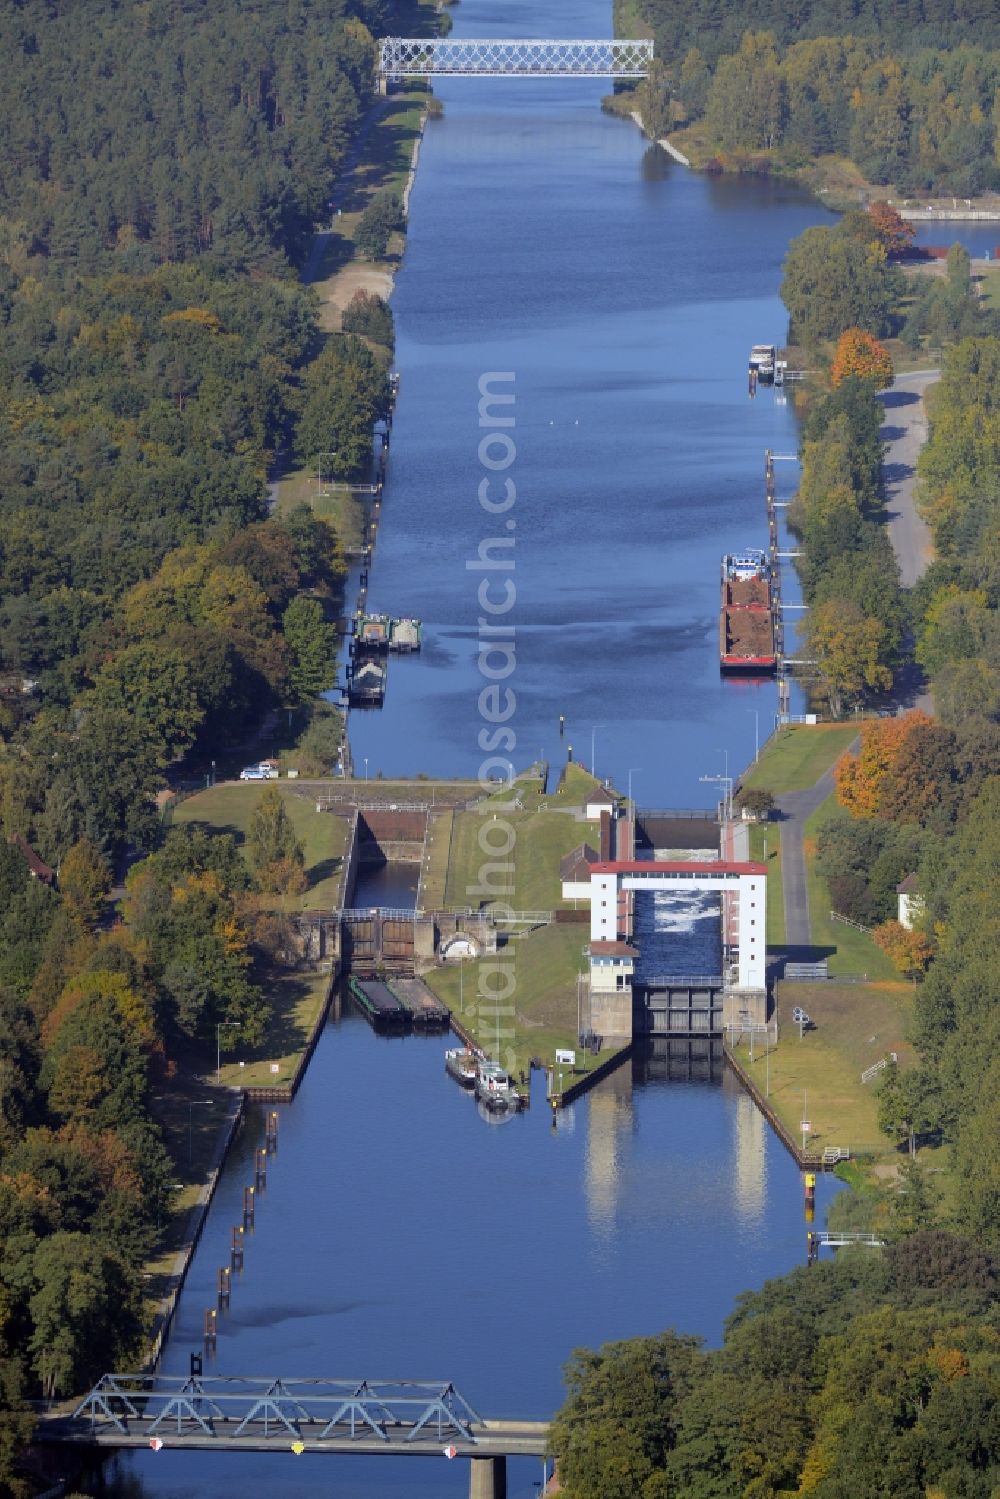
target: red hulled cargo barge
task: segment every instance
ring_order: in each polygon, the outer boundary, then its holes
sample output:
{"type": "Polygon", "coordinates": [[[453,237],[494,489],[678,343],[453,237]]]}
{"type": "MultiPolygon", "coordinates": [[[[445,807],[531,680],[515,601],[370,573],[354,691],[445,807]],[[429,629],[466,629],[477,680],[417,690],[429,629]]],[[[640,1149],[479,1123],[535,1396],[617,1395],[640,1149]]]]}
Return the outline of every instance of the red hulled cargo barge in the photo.
{"type": "Polygon", "coordinates": [[[721,672],[761,675],[774,672],[776,668],[774,616],[770,568],[764,551],[748,549],[738,553],[725,554],[721,563],[720,666],[721,672]]]}

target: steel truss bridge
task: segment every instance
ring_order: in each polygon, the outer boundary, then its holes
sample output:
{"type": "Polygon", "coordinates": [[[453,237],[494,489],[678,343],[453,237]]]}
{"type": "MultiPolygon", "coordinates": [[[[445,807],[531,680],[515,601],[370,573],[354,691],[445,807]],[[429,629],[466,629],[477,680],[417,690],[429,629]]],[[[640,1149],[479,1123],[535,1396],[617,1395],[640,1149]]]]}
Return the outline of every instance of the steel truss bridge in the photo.
{"type": "Polygon", "coordinates": [[[380,42],[379,75],[388,80],[433,76],[541,77],[586,77],[641,78],[647,75],[655,46],[652,40],[618,40],[458,39],[437,40],[389,37],[380,42]]]}
{"type": "Polygon", "coordinates": [[[43,1416],[36,1429],[36,1440],[116,1447],[161,1447],[223,1451],[271,1450],[292,1444],[295,1451],[439,1455],[447,1445],[450,1455],[494,1459],[515,1455],[543,1455],[549,1426],[545,1422],[488,1420],[479,1415],[450,1382],[428,1382],[255,1377],[220,1375],[105,1374],[70,1415],[43,1416]]]}

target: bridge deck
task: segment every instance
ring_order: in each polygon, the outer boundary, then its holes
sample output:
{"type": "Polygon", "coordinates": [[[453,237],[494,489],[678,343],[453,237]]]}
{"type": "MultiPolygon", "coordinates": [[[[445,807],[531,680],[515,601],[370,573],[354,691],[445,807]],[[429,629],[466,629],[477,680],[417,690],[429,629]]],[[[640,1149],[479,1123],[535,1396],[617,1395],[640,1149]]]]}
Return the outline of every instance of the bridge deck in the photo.
{"type": "Polygon", "coordinates": [[[438,1455],[446,1446],[465,1456],[483,1458],[544,1454],[548,1430],[547,1422],[483,1419],[450,1382],[204,1374],[193,1365],[189,1376],[124,1373],[105,1374],[74,1409],[43,1414],[36,1428],[36,1441],[112,1448],[149,1446],[212,1451],[263,1451],[288,1449],[324,1453],[438,1455]]]}
{"type": "Polygon", "coordinates": [[[638,78],[646,76],[653,56],[653,41],[642,39],[552,39],[464,38],[435,39],[388,37],[380,43],[379,72],[382,77],[394,79],[416,76],[589,77],[638,78]]]}
{"type": "MultiPolygon", "coordinates": [[[[548,1422],[486,1421],[476,1427],[471,1442],[452,1432],[423,1431],[411,1439],[412,1425],[387,1426],[385,1440],[368,1430],[351,1437],[349,1431],[320,1440],[321,1419],[314,1422],[296,1421],[294,1433],[272,1421],[250,1423],[238,1437],[233,1434],[236,1422],[212,1421],[213,1434],[188,1430],[177,1432],[164,1423],[154,1433],[165,1449],[225,1452],[263,1452],[287,1449],[293,1441],[302,1443],[304,1453],[441,1457],[443,1445],[451,1445],[459,1457],[544,1456],[547,1450],[548,1422]]],[[[40,1443],[90,1445],[105,1448],[149,1449],[151,1437],[143,1422],[133,1422],[125,1433],[110,1424],[63,1416],[40,1419],[34,1437],[40,1443]]]]}

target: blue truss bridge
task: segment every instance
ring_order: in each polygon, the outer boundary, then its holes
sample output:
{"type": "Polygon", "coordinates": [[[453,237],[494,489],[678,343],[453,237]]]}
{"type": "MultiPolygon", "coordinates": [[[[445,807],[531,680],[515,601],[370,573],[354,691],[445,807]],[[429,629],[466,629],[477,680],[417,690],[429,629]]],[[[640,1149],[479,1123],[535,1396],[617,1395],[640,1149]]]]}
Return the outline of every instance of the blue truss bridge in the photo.
{"type": "Polygon", "coordinates": [[[484,1418],[449,1381],[399,1381],[201,1374],[181,1375],[111,1373],[104,1375],[76,1406],[39,1416],[35,1441],[116,1449],[152,1447],[163,1455],[175,1450],[199,1450],[223,1453],[291,1450],[293,1454],[427,1456],[470,1459],[470,1495],[475,1499],[500,1499],[506,1491],[506,1458],[513,1456],[542,1457],[547,1450],[548,1422],[484,1418]]]}
{"type": "Polygon", "coordinates": [[[432,39],[389,37],[380,42],[378,71],[383,80],[443,76],[502,77],[582,77],[641,78],[647,75],[654,50],[653,40],[633,39],[564,40],[520,39],[432,39]]]}

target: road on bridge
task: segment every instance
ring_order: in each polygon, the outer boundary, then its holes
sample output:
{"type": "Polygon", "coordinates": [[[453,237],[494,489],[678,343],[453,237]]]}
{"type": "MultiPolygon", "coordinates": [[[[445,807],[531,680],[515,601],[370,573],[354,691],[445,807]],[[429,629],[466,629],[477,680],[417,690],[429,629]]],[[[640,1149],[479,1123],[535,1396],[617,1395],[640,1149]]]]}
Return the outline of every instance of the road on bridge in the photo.
{"type": "MultiPolygon", "coordinates": [[[[213,1422],[215,1435],[186,1429],[179,1433],[164,1423],[153,1433],[165,1450],[229,1452],[272,1452],[301,1445],[302,1453],[324,1453],[328,1455],[439,1457],[447,1444],[457,1457],[482,1459],[521,1456],[544,1456],[547,1450],[548,1422],[486,1420],[475,1428],[475,1440],[469,1441],[454,1433],[423,1432],[413,1439],[410,1426],[387,1427],[384,1440],[365,1428],[352,1437],[349,1431],[324,1438],[309,1435],[310,1423],[298,1422],[292,1432],[271,1420],[266,1427],[263,1422],[250,1423],[239,1437],[228,1431],[223,1423],[213,1422]]],[[[144,1423],[135,1423],[124,1433],[108,1422],[96,1422],[92,1428],[89,1418],[43,1417],[36,1427],[35,1440],[40,1443],[90,1445],[105,1448],[149,1449],[152,1438],[144,1423]]]]}

